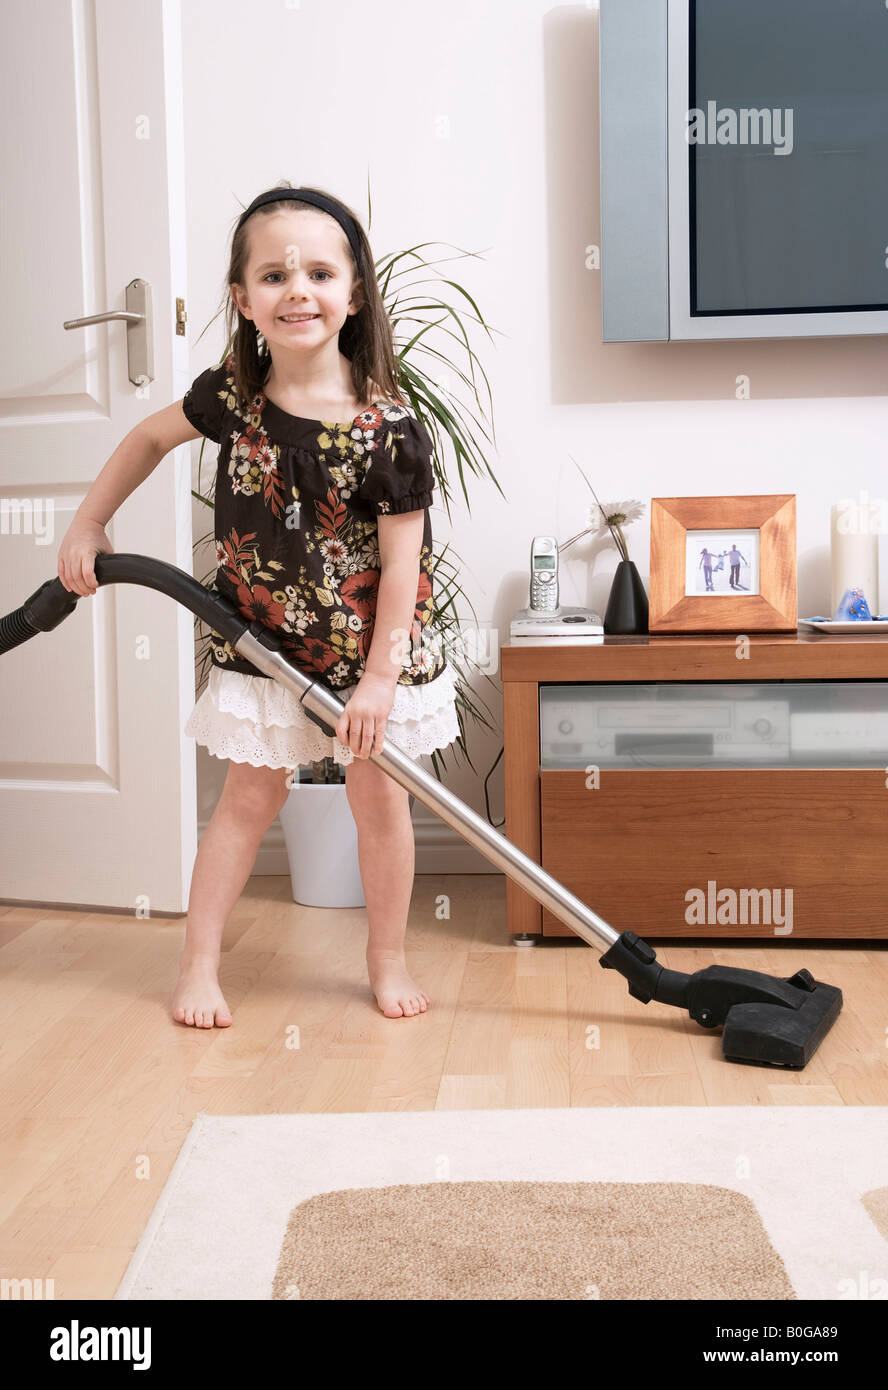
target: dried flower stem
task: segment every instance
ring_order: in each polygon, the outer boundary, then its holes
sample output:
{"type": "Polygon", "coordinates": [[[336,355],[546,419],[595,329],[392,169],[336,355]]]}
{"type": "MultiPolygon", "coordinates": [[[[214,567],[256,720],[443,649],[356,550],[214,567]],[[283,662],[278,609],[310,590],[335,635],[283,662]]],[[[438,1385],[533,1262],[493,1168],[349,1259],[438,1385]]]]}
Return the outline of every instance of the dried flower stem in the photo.
{"type": "MultiPolygon", "coordinates": [[[[628,560],[628,546],[620,523],[609,519],[606,514],[590,482],[573,457],[569,456],[574,463],[593,495],[601,517],[607,525],[614,541],[623,560],[628,560]]],[[[592,531],[598,529],[595,527],[588,527],[584,531],[573,537],[562,545],[558,550],[563,550],[592,531]]]]}

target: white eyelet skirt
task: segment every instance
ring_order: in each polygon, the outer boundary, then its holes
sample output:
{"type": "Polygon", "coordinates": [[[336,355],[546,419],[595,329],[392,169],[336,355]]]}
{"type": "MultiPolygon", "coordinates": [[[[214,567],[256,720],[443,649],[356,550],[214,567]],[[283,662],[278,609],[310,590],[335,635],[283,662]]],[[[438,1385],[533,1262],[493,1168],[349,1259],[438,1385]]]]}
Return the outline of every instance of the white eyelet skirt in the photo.
{"type": "MultiPolygon", "coordinates": [[[[331,755],[342,766],[351,763],[356,755],[334,735],[328,735],[308,717],[298,697],[274,680],[212,666],[207,684],[186,722],[185,733],[207,748],[211,755],[236,762],[291,770],[331,755]]],[[[447,665],[433,681],[415,686],[397,685],[385,732],[386,738],[413,759],[451,744],[460,734],[456,710],[453,668],[447,665]]],[[[345,703],[356,688],[356,683],[334,693],[345,703]]]]}

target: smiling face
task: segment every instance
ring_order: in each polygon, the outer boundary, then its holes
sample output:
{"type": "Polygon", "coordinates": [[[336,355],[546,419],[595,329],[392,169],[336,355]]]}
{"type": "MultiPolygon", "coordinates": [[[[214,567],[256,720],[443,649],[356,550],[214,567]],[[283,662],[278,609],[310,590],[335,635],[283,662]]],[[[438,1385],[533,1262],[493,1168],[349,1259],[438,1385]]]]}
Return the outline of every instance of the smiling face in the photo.
{"type": "Polygon", "coordinates": [[[317,352],[330,341],[338,352],[338,335],[348,316],[359,311],[363,303],[360,284],[352,285],[353,271],[347,238],[336,220],[322,211],[282,209],[272,214],[248,220],[249,251],[244,285],[232,285],[231,292],[241,313],[255,324],[271,349],[301,355],[317,352]]]}

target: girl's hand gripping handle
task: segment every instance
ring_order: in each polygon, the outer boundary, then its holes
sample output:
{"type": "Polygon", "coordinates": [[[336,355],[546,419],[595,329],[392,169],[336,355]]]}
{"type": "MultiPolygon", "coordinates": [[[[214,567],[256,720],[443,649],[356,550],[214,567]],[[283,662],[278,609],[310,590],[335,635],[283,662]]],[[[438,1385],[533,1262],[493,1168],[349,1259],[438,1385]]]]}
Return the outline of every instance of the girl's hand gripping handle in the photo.
{"type": "Polygon", "coordinates": [[[97,522],[79,521],[75,518],[64,537],[58,554],[58,575],[65,588],[82,596],[94,595],[98,588],[94,568],[94,558],[98,554],[114,552],[103,527],[97,522]]]}

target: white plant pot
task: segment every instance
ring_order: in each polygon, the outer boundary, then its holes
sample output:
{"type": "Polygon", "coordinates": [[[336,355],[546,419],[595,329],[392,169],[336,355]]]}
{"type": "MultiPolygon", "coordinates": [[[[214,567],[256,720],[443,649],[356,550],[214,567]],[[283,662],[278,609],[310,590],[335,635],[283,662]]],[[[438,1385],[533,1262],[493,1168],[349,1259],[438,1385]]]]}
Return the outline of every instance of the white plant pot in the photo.
{"type": "Polygon", "coordinates": [[[295,782],[279,815],[286,844],[294,901],[309,906],[350,908],[365,906],[366,902],[359,868],[357,827],[347,799],[346,784],[295,782]]]}

